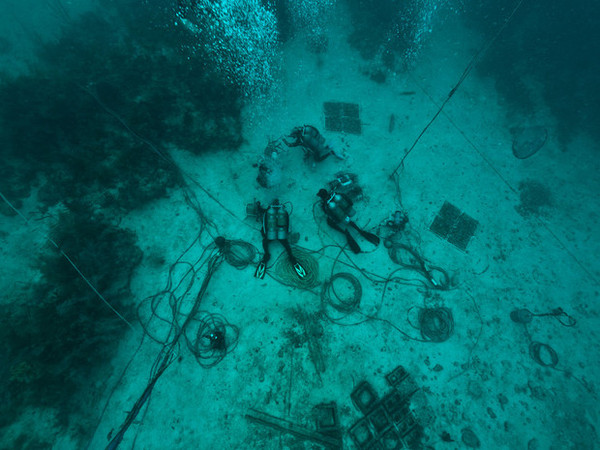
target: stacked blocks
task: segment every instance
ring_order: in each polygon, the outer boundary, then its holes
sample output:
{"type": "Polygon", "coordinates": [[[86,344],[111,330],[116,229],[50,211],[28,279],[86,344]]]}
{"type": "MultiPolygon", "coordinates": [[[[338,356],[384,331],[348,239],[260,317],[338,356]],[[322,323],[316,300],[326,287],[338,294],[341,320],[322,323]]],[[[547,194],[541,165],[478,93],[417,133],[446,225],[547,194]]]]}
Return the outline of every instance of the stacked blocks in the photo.
{"type": "Polygon", "coordinates": [[[380,401],[372,386],[366,380],[360,383],[351,394],[351,398],[355,406],[363,415],[349,430],[350,436],[359,450],[369,450],[380,449],[393,450],[410,448],[406,442],[420,441],[421,428],[409,408],[410,397],[416,392],[417,388],[412,379],[403,367],[399,366],[385,377],[392,388],[380,401]]]}

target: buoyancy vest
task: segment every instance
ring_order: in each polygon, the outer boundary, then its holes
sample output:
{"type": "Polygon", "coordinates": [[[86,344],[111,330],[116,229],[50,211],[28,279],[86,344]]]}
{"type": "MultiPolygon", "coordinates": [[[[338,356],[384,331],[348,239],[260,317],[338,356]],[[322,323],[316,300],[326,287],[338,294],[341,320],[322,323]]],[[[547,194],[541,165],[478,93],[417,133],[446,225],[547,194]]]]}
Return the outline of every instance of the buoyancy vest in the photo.
{"type": "Polygon", "coordinates": [[[349,197],[343,194],[332,192],[329,199],[326,204],[326,212],[330,218],[337,222],[350,221],[349,217],[353,215],[354,211],[352,207],[352,202],[349,197]]]}

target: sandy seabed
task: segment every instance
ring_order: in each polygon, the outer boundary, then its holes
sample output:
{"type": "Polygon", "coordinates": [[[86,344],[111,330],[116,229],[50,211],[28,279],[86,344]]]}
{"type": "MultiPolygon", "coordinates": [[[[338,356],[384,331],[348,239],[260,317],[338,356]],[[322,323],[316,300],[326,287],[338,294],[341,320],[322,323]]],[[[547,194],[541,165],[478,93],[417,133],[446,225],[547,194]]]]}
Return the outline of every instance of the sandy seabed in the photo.
{"type": "MultiPolygon", "coordinates": [[[[237,347],[212,369],[201,368],[185,346],[157,383],[147,409],[126,433],[122,447],[146,449],[182,448],[235,449],[321,448],[301,439],[247,420],[246,414],[256,409],[314,431],[314,406],[335,401],[346,447],[355,446],[348,430],[362,417],[349,396],[362,380],[369,382],[381,398],[392,390],[385,377],[399,365],[405,368],[417,390],[410,399],[410,409],[423,430],[423,445],[438,449],[465,448],[474,444],[473,434],[485,449],[596,449],[599,420],[595,382],[598,378],[598,281],[600,277],[597,191],[600,192],[596,143],[580,135],[565,149],[559,147],[553,128],[555,120],[540,99],[535,116],[518,117],[496,92],[493,80],[479,77],[475,71],[471,73],[414,148],[398,175],[402,207],[410,218],[411,242],[433,266],[443,267],[455,282],[450,290],[425,290],[420,282],[382,284],[369,281],[357,268],[385,278],[400,267],[392,262],[382,242],[377,249],[361,240],[365,253],[355,255],[330,246],[316,255],[321,283],[340,271],[353,273],[362,285],[361,309],[338,324],[324,319],[319,288],[301,291],[270,278],[254,279],[252,266],[240,271],[223,263],[211,280],[201,309],[222,315],[240,330],[237,347]],[[477,229],[464,252],[428,230],[445,201],[454,205],[479,222],[477,229]],[[424,307],[446,307],[452,312],[455,327],[449,339],[441,343],[425,342],[415,325],[415,311],[424,307]],[[524,161],[513,156],[511,127],[545,126],[549,136],[542,150],[524,161]],[[530,179],[549,187],[554,203],[525,215],[518,185],[530,179]],[[559,307],[578,322],[565,328],[555,317],[535,317],[526,327],[510,319],[510,312],[523,307],[535,313],[548,313],[559,307]],[[555,368],[547,368],[531,359],[529,348],[531,340],[549,345],[559,358],[555,368]],[[304,331],[299,309],[315,320],[319,356],[309,340],[293,340],[304,331]]],[[[244,216],[245,204],[256,199],[266,203],[275,198],[294,204],[290,223],[304,249],[317,250],[331,244],[345,245],[343,236],[328,227],[316,205],[316,192],[341,171],[357,173],[365,196],[355,204],[357,225],[373,230],[401,206],[391,174],[458,81],[481,41],[453,17],[428,38],[413,68],[403,73],[389,73],[385,82],[378,84],[365,75],[374,68],[347,44],[348,18],[343,13],[327,29],[329,43],[325,54],[308,52],[305,37],[297,36],[284,45],[272,95],[248,103],[244,111],[244,144],[241,149],[196,156],[182,149],[170,149],[174,160],[205,190],[195,189],[205,214],[212,219],[220,235],[260,245],[259,225],[244,216]],[[256,164],[269,140],[279,138],[301,123],[317,125],[327,139],[350,156],[343,161],[331,157],[316,165],[306,161],[298,147],[281,154],[284,181],[272,190],[258,186],[256,164]],[[360,107],[361,135],[327,132],[322,103],[331,101],[355,103],[360,107]]],[[[131,285],[137,301],[163,288],[169,265],[193,242],[199,229],[197,216],[177,190],[172,195],[128,216],[121,225],[134,229],[145,257],[131,285]],[[168,264],[162,268],[151,263],[150,256],[160,255],[168,264]]],[[[160,346],[147,340],[136,353],[143,330],[137,325],[112,362],[113,376],[102,386],[91,387],[104,393],[95,406],[100,410],[111,396],[89,448],[104,448],[144,389],[160,346]],[[122,368],[132,361],[122,379],[122,368]]],[[[29,229],[3,235],[3,256],[12,268],[11,282],[29,276],[18,265],[44,240],[29,229]]],[[[51,411],[33,411],[11,427],[11,434],[28,427],[41,435],[51,434],[51,411]]],[[[68,435],[57,435],[54,448],[79,448],[68,435]]],[[[19,217],[4,220],[6,229],[20,229],[19,217]]],[[[402,272],[407,279],[423,280],[418,273],[402,272]]],[[[272,244],[273,263],[283,248],[272,244]]]]}

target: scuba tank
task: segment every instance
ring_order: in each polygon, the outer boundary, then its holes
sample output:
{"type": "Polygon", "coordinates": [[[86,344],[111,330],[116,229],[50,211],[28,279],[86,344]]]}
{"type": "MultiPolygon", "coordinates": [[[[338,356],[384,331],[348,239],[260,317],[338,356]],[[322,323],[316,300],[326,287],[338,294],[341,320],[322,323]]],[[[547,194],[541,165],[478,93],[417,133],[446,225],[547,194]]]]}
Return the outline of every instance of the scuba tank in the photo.
{"type": "Polygon", "coordinates": [[[268,240],[273,240],[277,239],[277,234],[278,228],[277,219],[279,207],[280,206],[270,205],[265,214],[263,224],[264,229],[266,236],[268,240]]]}
{"type": "Polygon", "coordinates": [[[277,219],[276,218],[277,232],[277,239],[287,239],[288,235],[289,225],[289,214],[282,205],[278,210],[276,215],[277,219]]]}
{"type": "Polygon", "coordinates": [[[284,205],[276,201],[270,205],[263,216],[263,230],[268,240],[287,239],[289,231],[289,214],[286,210],[284,205]]]}
{"type": "Polygon", "coordinates": [[[347,221],[351,220],[349,218],[355,214],[355,212],[352,206],[352,203],[348,197],[344,195],[333,192],[330,198],[327,202],[330,216],[337,222],[347,221]]]}

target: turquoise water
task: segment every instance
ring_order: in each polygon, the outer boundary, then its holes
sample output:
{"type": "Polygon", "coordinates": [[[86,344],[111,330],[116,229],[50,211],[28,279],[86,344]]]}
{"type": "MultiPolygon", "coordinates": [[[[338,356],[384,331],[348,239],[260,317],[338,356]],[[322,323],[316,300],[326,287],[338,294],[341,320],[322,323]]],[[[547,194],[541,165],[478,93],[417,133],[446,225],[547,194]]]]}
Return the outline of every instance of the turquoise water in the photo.
{"type": "Polygon", "coordinates": [[[7,1],[0,23],[0,209],[2,341],[0,372],[0,448],[158,448],[240,449],[377,448],[592,449],[597,447],[598,311],[598,167],[597,5],[586,1],[567,5],[525,0],[500,6],[493,2],[332,0],[128,1],[66,2],[51,0],[42,4],[7,1]]]}

